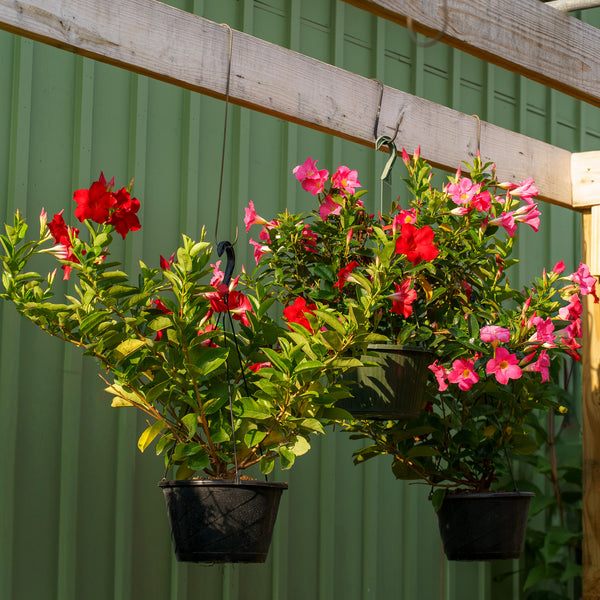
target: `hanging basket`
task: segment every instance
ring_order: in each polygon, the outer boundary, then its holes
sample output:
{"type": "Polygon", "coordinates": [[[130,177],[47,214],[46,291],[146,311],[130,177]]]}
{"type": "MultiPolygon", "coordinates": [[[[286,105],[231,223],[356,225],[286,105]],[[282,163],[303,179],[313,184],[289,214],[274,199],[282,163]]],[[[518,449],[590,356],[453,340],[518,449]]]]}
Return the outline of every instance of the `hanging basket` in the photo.
{"type": "Polygon", "coordinates": [[[475,493],[448,494],[437,514],[444,550],[448,560],[461,561],[483,561],[518,558],[522,552],[530,502],[534,494],[530,492],[517,492],[475,493]]]}
{"type": "Polygon", "coordinates": [[[177,560],[183,562],[232,563],[255,563],[266,562],[281,495],[287,483],[242,480],[238,483],[228,480],[195,480],[175,481],[161,480],[158,485],[163,489],[171,528],[171,534],[177,560]]]}
{"type": "Polygon", "coordinates": [[[356,383],[351,386],[353,397],[342,400],[337,405],[349,411],[356,418],[377,420],[398,419],[408,420],[418,417],[422,408],[426,383],[429,373],[428,366],[435,360],[432,354],[420,348],[385,344],[373,344],[368,346],[368,354],[360,359],[376,364],[369,366],[359,367],[355,372],[356,383]]]}

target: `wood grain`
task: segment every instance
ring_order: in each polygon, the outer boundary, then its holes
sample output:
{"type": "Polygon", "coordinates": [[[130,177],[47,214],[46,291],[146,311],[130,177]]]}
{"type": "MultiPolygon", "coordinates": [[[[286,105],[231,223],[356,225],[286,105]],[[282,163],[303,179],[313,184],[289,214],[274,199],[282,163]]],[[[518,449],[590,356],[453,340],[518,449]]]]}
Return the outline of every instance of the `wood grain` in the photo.
{"type": "Polygon", "coordinates": [[[536,0],[410,0],[344,0],[348,3],[406,27],[410,18],[412,30],[433,37],[441,36],[440,40],[444,43],[596,106],[600,106],[600,31],[594,27],[536,0]]]}
{"type": "MultiPolygon", "coordinates": [[[[583,599],[588,600],[600,599],[600,423],[600,304],[594,304],[592,296],[584,296],[584,313],[583,332],[584,340],[582,352],[582,413],[583,450],[583,599]]],[[[591,261],[593,226],[592,211],[584,213],[582,222],[583,236],[583,251],[584,261],[591,261]]]]}
{"type": "MultiPolygon", "coordinates": [[[[182,87],[222,99],[225,95],[230,33],[227,27],[152,0],[81,0],[74,2],[59,0],[0,0],[0,28],[182,87]]],[[[381,90],[380,83],[234,30],[231,84],[231,101],[236,104],[369,146],[374,144],[373,128],[381,90]]],[[[392,136],[400,120],[397,144],[412,152],[420,145],[423,156],[439,167],[454,171],[463,160],[471,160],[476,153],[477,123],[475,118],[386,86],[384,90],[378,133],[392,136]]],[[[570,152],[486,123],[482,123],[481,150],[483,159],[496,162],[499,178],[518,182],[528,177],[534,178],[542,200],[571,208],[570,152]]]]}

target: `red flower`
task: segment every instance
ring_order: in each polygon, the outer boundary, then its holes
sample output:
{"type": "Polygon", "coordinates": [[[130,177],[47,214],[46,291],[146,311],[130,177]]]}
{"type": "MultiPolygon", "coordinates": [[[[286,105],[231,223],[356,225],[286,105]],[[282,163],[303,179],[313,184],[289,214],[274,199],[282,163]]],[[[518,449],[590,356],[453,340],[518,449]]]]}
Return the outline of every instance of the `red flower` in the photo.
{"type": "Polygon", "coordinates": [[[339,287],[341,291],[343,287],[350,279],[351,274],[353,271],[359,264],[357,261],[352,261],[349,263],[338,272],[338,280],[334,287],[339,287]]]}
{"type": "Polygon", "coordinates": [[[417,292],[413,289],[411,289],[411,279],[409,278],[403,281],[401,285],[394,283],[395,289],[395,293],[388,296],[393,302],[391,312],[393,313],[400,314],[407,318],[412,314],[413,310],[412,304],[417,297],[417,292]]]}
{"type": "Polygon", "coordinates": [[[246,313],[252,311],[251,305],[249,299],[241,292],[232,291],[228,295],[228,300],[227,300],[230,313],[233,318],[243,323],[244,325],[249,326],[250,322],[246,313]]]}
{"type": "Polygon", "coordinates": [[[292,329],[289,324],[292,323],[297,323],[306,328],[309,332],[313,333],[313,330],[305,314],[314,314],[314,312],[317,308],[316,304],[307,304],[305,298],[297,297],[293,304],[286,307],[283,311],[284,318],[288,321],[288,327],[292,329]]]}
{"type": "MultiPolygon", "coordinates": [[[[116,202],[113,194],[108,191],[108,187],[103,173],[101,173],[99,180],[93,183],[89,189],[82,189],[75,191],[73,199],[77,204],[75,211],[75,217],[82,222],[86,219],[90,219],[100,224],[106,223],[109,219],[110,213],[116,202]]],[[[111,179],[111,186],[113,182],[111,179]]]]}
{"type": "Polygon", "coordinates": [[[259,363],[255,363],[249,366],[248,367],[248,371],[249,370],[256,373],[258,371],[263,368],[267,368],[272,366],[271,362],[263,362],[259,363]]]}
{"type": "MultiPolygon", "coordinates": [[[[53,219],[47,224],[50,232],[54,239],[54,244],[58,246],[55,253],[58,258],[62,260],[79,263],[78,258],[73,254],[72,247],[72,239],[78,237],[79,233],[78,229],[66,225],[62,216],[63,210],[59,213],[54,215],[53,219]]],[[[72,267],[68,265],[61,265],[64,272],[63,280],[68,280],[72,267]]]]}
{"type": "MultiPolygon", "coordinates": [[[[171,310],[168,309],[162,300],[158,299],[154,299],[152,303],[153,303],[155,308],[160,311],[166,314],[173,314],[171,310]]],[[[157,331],[155,336],[154,341],[158,341],[162,338],[163,334],[163,329],[157,331]]]]}
{"type": "Polygon", "coordinates": [[[412,223],[403,223],[401,227],[401,234],[396,242],[396,254],[405,254],[410,262],[414,265],[418,264],[423,260],[430,261],[436,258],[438,254],[438,249],[433,243],[434,235],[434,231],[427,225],[418,230],[412,223]]]}
{"type": "Polygon", "coordinates": [[[114,210],[110,216],[108,223],[114,226],[116,230],[124,239],[129,231],[138,231],[141,227],[137,214],[140,207],[140,202],[135,198],[131,198],[129,192],[123,188],[114,195],[115,203],[114,210]]]}

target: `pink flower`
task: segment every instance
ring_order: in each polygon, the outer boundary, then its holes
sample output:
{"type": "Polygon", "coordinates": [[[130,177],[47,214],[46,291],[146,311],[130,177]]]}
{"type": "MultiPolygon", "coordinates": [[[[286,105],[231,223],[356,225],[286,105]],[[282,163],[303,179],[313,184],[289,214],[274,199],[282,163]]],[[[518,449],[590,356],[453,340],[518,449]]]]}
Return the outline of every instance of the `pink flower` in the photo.
{"type": "Polygon", "coordinates": [[[442,366],[438,364],[437,360],[432,364],[427,367],[434,373],[438,384],[439,391],[445,391],[448,387],[446,380],[449,372],[442,366]]]}
{"type": "Polygon", "coordinates": [[[558,262],[557,262],[553,269],[551,270],[556,274],[561,274],[565,269],[565,265],[563,261],[562,260],[558,262]]]}
{"type": "Polygon", "coordinates": [[[261,244],[250,238],[249,242],[254,248],[254,253],[253,253],[256,264],[258,264],[263,255],[270,250],[269,246],[261,244]]]}
{"type": "Polygon", "coordinates": [[[554,324],[550,318],[544,319],[538,316],[535,316],[530,319],[531,324],[536,327],[536,331],[529,339],[530,342],[535,342],[546,345],[550,347],[554,346],[555,344],[554,324]]]}
{"type": "Polygon", "coordinates": [[[451,198],[456,205],[468,205],[474,196],[480,192],[481,186],[482,185],[473,183],[469,178],[461,178],[455,183],[448,184],[446,188],[446,192],[451,198]]]}
{"type": "Polygon", "coordinates": [[[540,221],[539,217],[541,214],[537,208],[537,204],[533,203],[522,207],[515,211],[514,211],[513,215],[515,222],[521,222],[525,223],[529,225],[537,232],[540,226],[540,221]]]}
{"type": "Polygon", "coordinates": [[[480,212],[484,212],[489,210],[491,205],[492,200],[491,195],[488,191],[485,191],[480,193],[473,197],[470,203],[471,206],[480,212]]]}
{"type": "Polygon", "coordinates": [[[302,234],[302,241],[304,250],[315,253],[317,252],[316,248],[317,242],[317,234],[310,229],[309,225],[305,225],[302,234]]]}
{"type": "Polygon", "coordinates": [[[498,347],[495,351],[495,356],[493,359],[489,360],[486,366],[486,373],[489,375],[494,374],[498,382],[502,384],[507,384],[510,379],[519,379],[522,375],[522,371],[518,364],[517,356],[511,353],[503,347],[498,347]]]}
{"type": "Polygon", "coordinates": [[[459,388],[465,391],[471,388],[476,383],[479,381],[479,377],[474,368],[474,362],[469,359],[456,359],[452,365],[452,369],[448,374],[448,380],[452,383],[457,383],[459,388]]]}
{"type": "Polygon", "coordinates": [[[576,272],[565,278],[579,285],[580,291],[582,295],[592,294],[594,297],[596,302],[598,302],[595,291],[596,278],[591,275],[588,266],[584,263],[581,262],[576,272]]]}
{"type": "Polygon", "coordinates": [[[329,176],[329,172],[326,170],[318,170],[316,166],[317,161],[313,161],[309,156],[306,161],[301,165],[296,166],[293,171],[296,177],[301,183],[303,189],[309,192],[313,195],[317,195],[323,191],[325,182],[326,182],[329,176]]]}
{"type": "Polygon", "coordinates": [[[224,273],[220,269],[221,259],[214,264],[210,264],[213,268],[213,275],[210,281],[210,285],[216,288],[221,284],[224,278],[224,273]]]}
{"type": "MultiPolygon", "coordinates": [[[[545,348],[540,353],[539,357],[535,362],[523,367],[524,371],[536,372],[540,372],[542,376],[542,382],[545,382],[549,380],[549,373],[550,359],[545,348]]],[[[533,356],[533,354],[525,357],[530,360],[533,356]]]]}
{"type": "Polygon", "coordinates": [[[357,170],[351,170],[345,166],[340,166],[332,177],[332,187],[345,190],[351,194],[354,194],[356,187],[361,187],[361,185],[357,178],[357,170]]]}
{"type": "Polygon", "coordinates": [[[400,286],[394,282],[395,290],[396,292],[386,297],[392,299],[392,306],[391,313],[400,314],[407,318],[412,314],[413,310],[412,304],[417,297],[417,292],[413,289],[411,289],[411,278],[405,279],[400,286]]]}
{"type": "Polygon", "coordinates": [[[349,263],[338,272],[338,281],[334,285],[334,287],[339,287],[340,291],[347,282],[352,282],[354,281],[351,275],[352,271],[360,264],[356,261],[352,261],[349,263]]]}
{"type": "Polygon", "coordinates": [[[480,339],[484,342],[495,342],[508,343],[510,339],[510,332],[508,329],[498,326],[492,325],[484,326],[480,331],[480,339]]]}
{"type": "Polygon", "coordinates": [[[319,209],[319,213],[322,220],[325,221],[329,215],[339,215],[341,211],[342,206],[333,200],[329,194],[325,199],[320,205],[319,209]]]}
{"type": "Polygon", "coordinates": [[[492,219],[487,223],[490,225],[497,226],[501,226],[505,228],[508,233],[510,237],[513,237],[516,231],[517,227],[512,212],[503,212],[499,218],[492,219]]]}
{"type": "Polygon", "coordinates": [[[565,330],[567,337],[572,338],[582,338],[583,333],[582,330],[582,320],[579,318],[574,320],[569,324],[565,330]]]}
{"type": "Polygon", "coordinates": [[[575,319],[580,317],[582,313],[582,304],[578,294],[574,294],[569,297],[569,305],[560,308],[558,314],[561,319],[571,321],[575,319]]]}
{"type": "Polygon", "coordinates": [[[509,191],[512,196],[521,197],[525,202],[531,203],[531,199],[533,196],[537,196],[539,190],[535,187],[533,178],[529,178],[522,182],[521,182],[519,186],[514,188],[509,191]]]}
{"type": "Polygon", "coordinates": [[[245,213],[244,222],[246,226],[246,232],[248,232],[251,226],[255,224],[263,225],[267,225],[268,223],[266,220],[259,216],[256,213],[253,201],[249,201],[249,207],[245,209],[245,213]]]}

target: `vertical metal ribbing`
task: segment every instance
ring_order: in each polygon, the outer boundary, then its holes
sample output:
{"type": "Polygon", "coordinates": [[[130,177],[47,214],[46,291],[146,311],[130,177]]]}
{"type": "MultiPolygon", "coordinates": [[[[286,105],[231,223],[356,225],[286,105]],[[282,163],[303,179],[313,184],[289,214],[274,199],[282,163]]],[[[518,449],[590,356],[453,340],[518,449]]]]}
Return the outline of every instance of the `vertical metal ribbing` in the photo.
{"type": "MultiPolygon", "coordinates": [[[[116,508],[114,525],[115,545],[114,580],[114,600],[127,600],[131,597],[133,560],[133,529],[135,498],[135,482],[134,478],[136,454],[131,442],[136,437],[136,413],[128,410],[118,410],[115,486],[115,504],[116,508]]],[[[148,112],[148,78],[132,74],[129,114],[129,139],[130,149],[127,169],[129,174],[135,175],[134,195],[144,198],[144,185],[146,178],[146,159],[148,112]]],[[[123,263],[126,272],[131,272],[137,265],[137,258],[142,255],[143,236],[129,236],[125,245],[125,257],[123,263]]],[[[143,225],[143,209],[140,216],[143,225]]]]}
{"type": "MultiPolygon", "coordinates": [[[[0,435],[3,450],[0,459],[0,475],[3,491],[0,498],[0,600],[9,600],[13,599],[14,521],[16,494],[15,485],[17,461],[16,453],[19,387],[20,323],[15,317],[14,307],[2,302],[0,309],[2,317],[1,338],[4,342],[0,356],[0,435]]],[[[32,90],[33,56],[33,41],[14,36],[13,77],[11,107],[10,150],[5,221],[11,223],[16,205],[25,211],[27,191],[32,90]]]]}
{"type": "MultiPolygon", "coordinates": [[[[62,391],[62,418],[61,435],[58,552],[57,598],[68,600],[77,600],[77,520],[73,516],[77,514],[78,502],[78,483],[81,408],[82,376],[82,358],[80,350],[69,344],[65,344],[62,391]]],[[[93,61],[78,56],[75,60],[75,106],[74,117],[72,189],[89,185],[91,174],[91,154],[94,66],[93,61]]],[[[70,282],[69,293],[73,293],[75,282],[70,282]]]]}

